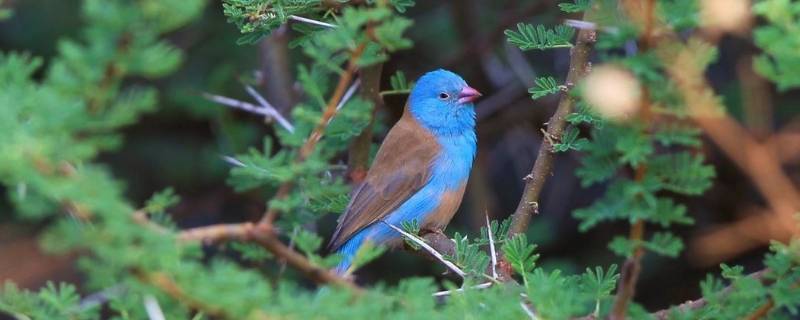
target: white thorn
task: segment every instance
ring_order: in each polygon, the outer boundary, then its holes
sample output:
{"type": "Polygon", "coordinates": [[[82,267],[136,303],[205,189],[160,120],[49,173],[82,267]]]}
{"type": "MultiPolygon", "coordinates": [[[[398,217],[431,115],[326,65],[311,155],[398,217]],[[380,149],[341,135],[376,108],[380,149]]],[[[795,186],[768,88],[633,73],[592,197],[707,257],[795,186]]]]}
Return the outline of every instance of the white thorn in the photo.
{"type": "Polygon", "coordinates": [[[311,24],[329,28],[337,28],[337,26],[333,24],[328,23],[316,20],[294,15],[291,15],[288,17],[292,20],[311,24]]]}
{"type": "Polygon", "coordinates": [[[150,295],[146,295],[144,298],[144,306],[150,320],[166,320],[162,310],[154,296],[150,295]]]}

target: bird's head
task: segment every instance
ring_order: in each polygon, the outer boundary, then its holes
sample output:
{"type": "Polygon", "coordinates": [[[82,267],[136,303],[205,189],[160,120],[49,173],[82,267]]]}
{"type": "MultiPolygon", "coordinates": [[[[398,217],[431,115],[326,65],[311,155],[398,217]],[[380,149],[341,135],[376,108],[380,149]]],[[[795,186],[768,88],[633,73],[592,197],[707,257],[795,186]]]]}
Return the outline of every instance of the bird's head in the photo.
{"type": "Polygon", "coordinates": [[[414,117],[427,128],[439,134],[456,133],[474,129],[475,123],[474,100],[481,96],[479,92],[466,84],[464,80],[456,74],[446,70],[440,69],[427,73],[419,78],[409,97],[409,110],[414,117]]]}

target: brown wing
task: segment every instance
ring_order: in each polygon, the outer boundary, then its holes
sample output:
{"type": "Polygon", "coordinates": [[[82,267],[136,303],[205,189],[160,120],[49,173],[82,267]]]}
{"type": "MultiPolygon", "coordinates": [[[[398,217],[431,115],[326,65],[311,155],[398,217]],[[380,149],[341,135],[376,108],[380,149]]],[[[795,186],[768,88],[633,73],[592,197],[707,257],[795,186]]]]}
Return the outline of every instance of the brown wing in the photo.
{"type": "Polygon", "coordinates": [[[357,232],[383,218],[393,211],[419,190],[429,181],[431,165],[440,149],[439,145],[432,134],[415,120],[406,108],[405,113],[389,132],[380,148],[364,182],[355,191],[348,207],[342,216],[330,243],[331,250],[336,250],[348,240],[357,232]]]}

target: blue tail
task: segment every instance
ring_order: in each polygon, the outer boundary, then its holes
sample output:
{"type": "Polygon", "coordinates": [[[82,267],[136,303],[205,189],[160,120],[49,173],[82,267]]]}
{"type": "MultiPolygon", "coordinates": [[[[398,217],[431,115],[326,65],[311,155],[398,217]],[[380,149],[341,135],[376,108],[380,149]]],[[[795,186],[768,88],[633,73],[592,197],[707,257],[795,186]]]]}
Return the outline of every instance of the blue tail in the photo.
{"type": "Polygon", "coordinates": [[[393,239],[399,239],[401,235],[383,223],[376,223],[362,230],[357,233],[340,247],[337,252],[342,255],[343,259],[340,263],[333,271],[339,275],[343,275],[347,274],[348,270],[352,266],[353,260],[357,252],[366,241],[369,241],[376,245],[384,245],[393,239]]]}
{"type": "Polygon", "coordinates": [[[366,232],[362,231],[354,236],[346,242],[339,248],[337,252],[343,257],[342,261],[335,267],[333,271],[337,274],[341,276],[347,274],[349,269],[352,265],[353,260],[357,251],[362,245],[366,237],[366,232]]]}

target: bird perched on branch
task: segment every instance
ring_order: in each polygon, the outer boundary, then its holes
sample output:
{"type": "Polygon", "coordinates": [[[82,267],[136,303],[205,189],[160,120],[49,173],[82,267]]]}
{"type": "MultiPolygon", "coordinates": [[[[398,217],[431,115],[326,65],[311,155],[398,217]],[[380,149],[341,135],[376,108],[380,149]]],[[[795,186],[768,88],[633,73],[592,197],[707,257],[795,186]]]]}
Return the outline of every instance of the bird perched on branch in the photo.
{"type": "Polygon", "coordinates": [[[383,142],[363,183],[354,190],[351,201],[341,218],[329,246],[343,255],[343,260],[335,270],[339,274],[349,274],[355,253],[368,241],[375,245],[389,245],[402,243],[402,235],[386,224],[400,227],[402,223],[416,220],[422,230],[439,231],[448,224],[460,204],[476,152],[475,115],[473,101],[482,95],[470,86],[457,74],[441,69],[422,75],[411,92],[402,117],[392,128],[383,142]]]}

